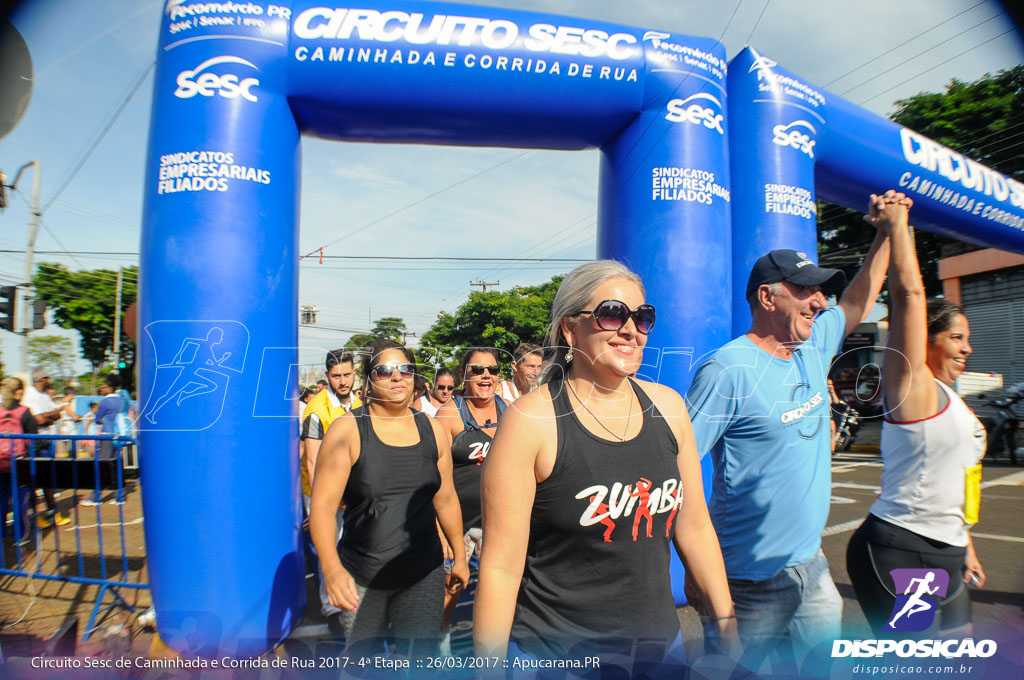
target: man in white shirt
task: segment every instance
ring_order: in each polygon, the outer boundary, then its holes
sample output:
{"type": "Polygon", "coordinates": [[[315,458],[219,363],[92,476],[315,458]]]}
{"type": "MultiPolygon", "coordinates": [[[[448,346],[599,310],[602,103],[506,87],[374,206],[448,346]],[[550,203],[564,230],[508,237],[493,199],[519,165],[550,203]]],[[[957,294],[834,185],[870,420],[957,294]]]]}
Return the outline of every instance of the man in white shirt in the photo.
{"type": "Polygon", "coordinates": [[[513,380],[503,380],[499,385],[497,393],[506,403],[510,403],[533,390],[537,385],[540,374],[543,367],[543,349],[537,345],[529,343],[520,343],[516,348],[513,354],[513,380]]]}
{"type": "MultiPolygon", "coordinates": [[[[39,428],[39,434],[56,434],[54,423],[61,418],[60,406],[45,392],[50,385],[49,371],[42,367],[37,367],[31,372],[32,384],[26,386],[21,403],[26,406],[35,418],[39,428]]],[[[41,529],[50,526],[54,521],[60,525],[67,524],[71,519],[56,512],[56,503],[52,489],[43,488],[47,512],[37,517],[37,523],[41,529]]],[[[54,449],[53,441],[36,440],[34,448],[35,457],[52,457],[54,449]]]]}

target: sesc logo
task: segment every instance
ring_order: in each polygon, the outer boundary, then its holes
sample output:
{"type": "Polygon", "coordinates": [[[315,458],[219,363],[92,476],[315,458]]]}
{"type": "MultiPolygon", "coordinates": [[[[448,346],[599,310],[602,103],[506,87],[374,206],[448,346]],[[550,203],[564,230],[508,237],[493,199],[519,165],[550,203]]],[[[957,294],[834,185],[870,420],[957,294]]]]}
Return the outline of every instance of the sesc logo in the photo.
{"type": "Polygon", "coordinates": [[[232,56],[220,56],[204,61],[193,70],[186,70],[179,73],[176,79],[177,88],[174,93],[176,97],[186,99],[196,96],[211,97],[216,94],[231,99],[241,96],[245,100],[256,102],[257,98],[252,92],[252,88],[259,85],[259,80],[252,77],[241,79],[236,75],[228,73],[221,75],[207,71],[207,69],[223,64],[240,64],[258,70],[254,64],[241,58],[232,56]]]}
{"type": "Polygon", "coordinates": [[[813,148],[817,142],[799,129],[804,128],[812,134],[816,134],[816,130],[809,122],[802,120],[798,120],[786,125],[776,125],[773,129],[774,136],[772,142],[777,145],[784,147],[792,147],[814,159],[814,153],[813,148]]]}
{"type": "Polygon", "coordinates": [[[722,123],[724,117],[721,111],[722,107],[720,102],[712,95],[708,93],[697,93],[685,99],[673,99],[668,102],[667,107],[668,112],[664,118],[672,123],[684,122],[696,125],[702,125],[707,128],[715,130],[720,134],[724,134],[722,123]],[[714,104],[718,109],[705,107],[697,100],[705,100],[714,104]]]}

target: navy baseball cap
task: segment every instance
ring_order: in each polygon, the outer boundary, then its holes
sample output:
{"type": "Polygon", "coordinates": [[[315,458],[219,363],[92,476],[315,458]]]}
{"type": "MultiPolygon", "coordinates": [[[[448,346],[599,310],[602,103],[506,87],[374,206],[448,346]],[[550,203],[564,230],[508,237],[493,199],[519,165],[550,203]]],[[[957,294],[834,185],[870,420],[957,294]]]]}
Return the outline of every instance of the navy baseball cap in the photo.
{"type": "Polygon", "coordinates": [[[817,267],[804,253],[787,249],[779,249],[771,251],[757,260],[753,267],[747,283],[746,292],[747,299],[761,285],[784,281],[801,286],[820,286],[825,294],[838,293],[842,288],[846,279],[845,275],[841,270],[817,267]]]}

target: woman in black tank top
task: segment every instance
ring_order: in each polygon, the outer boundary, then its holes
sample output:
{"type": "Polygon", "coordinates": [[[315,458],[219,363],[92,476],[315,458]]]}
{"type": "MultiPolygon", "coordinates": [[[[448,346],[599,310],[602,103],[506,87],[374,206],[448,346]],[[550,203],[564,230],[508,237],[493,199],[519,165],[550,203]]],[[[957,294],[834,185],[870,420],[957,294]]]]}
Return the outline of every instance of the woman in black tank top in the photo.
{"type": "Polygon", "coordinates": [[[506,413],[484,466],[482,486],[484,541],[474,619],[476,654],[487,656],[525,655],[537,658],[603,657],[612,651],[629,675],[650,672],[653,664],[682,663],[680,631],[670,584],[670,542],[675,546],[727,639],[735,636],[735,621],[718,540],[706,510],[697,455],[682,396],[667,387],[630,378],[640,367],[642,351],[654,320],[654,309],[646,304],[640,279],[619,263],[599,260],[576,268],[562,283],[554,302],[548,346],[554,350],[554,360],[544,373],[544,386],[516,401],[506,413]]]}
{"type": "MultiPolygon", "coordinates": [[[[499,383],[497,350],[493,348],[470,348],[463,355],[460,371],[463,383],[463,395],[454,397],[439,410],[436,417],[452,438],[453,479],[462,512],[464,532],[463,542],[451,545],[451,551],[464,550],[467,561],[475,552],[478,556],[482,542],[481,521],[480,480],[482,464],[488,453],[491,442],[506,405],[496,393],[499,383]]],[[[442,649],[450,649],[449,629],[459,600],[459,593],[448,593],[445,599],[442,632],[443,636],[442,649]]]]}
{"type": "MultiPolygon", "coordinates": [[[[366,640],[368,654],[377,651],[383,637],[393,638],[398,652],[412,651],[418,656],[436,654],[441,624],[441,607],[445,588],[441,548],[434,517],[449,541],[462,539],[461,515],[451,476],[451,457],[447,437],[437,422],[411,409],[415,363],[411,352],[390,340],[376,342],[363,365],[369,403],[335,420],[324,437],[318,458],[311,503],[310,528],[321,562],[329,603],[344,610],[339,616],[349,645],[366,640]],[[337,546],[335,511],[343,497],[347,507],[343,541],[337,546]]],[[[448,588],[464,587],[469,577],[465,558],[458,553],[448,579],[448,588]]]]}

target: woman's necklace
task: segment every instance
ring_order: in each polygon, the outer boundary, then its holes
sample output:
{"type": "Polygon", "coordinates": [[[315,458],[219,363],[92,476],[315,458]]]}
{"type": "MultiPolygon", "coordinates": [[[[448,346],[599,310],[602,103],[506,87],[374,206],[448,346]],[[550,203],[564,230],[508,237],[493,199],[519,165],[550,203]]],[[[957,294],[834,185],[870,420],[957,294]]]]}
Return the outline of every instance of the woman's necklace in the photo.
{"type": "Polygon", "coordinates": [[[632,395],[629,396],[629,410],[627,414],[626,425],[625,429],[622,435],[620,436],[606,425],[589,409],[587,405],[577,394],[570,380],[567,378],[565,381],[573,395],[591,417],[606,431],[621,442],[625,441],[629,426],[633,402],[632,395]]]}

